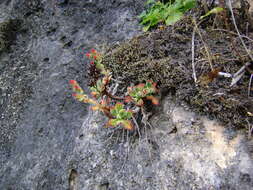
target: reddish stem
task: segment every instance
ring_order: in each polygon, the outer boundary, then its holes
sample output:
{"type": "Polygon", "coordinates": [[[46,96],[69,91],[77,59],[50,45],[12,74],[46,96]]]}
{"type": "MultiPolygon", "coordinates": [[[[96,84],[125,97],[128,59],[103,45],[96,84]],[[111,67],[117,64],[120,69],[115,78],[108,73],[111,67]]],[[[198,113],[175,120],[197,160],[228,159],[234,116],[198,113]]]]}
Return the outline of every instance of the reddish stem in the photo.
{"type": "Polygon", "coordinates": [[[108,118],[112,119],[115,118],[111,115],[110,110],[109,108],[105,107],[103,108],[103,112],[108,118]]]}

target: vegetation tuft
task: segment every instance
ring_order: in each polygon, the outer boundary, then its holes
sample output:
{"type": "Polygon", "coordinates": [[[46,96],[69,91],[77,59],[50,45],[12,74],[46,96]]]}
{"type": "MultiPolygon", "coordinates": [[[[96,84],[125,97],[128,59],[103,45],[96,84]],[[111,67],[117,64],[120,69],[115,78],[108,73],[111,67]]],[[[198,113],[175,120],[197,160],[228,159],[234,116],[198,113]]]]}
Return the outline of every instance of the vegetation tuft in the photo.
{"type": "Polygon", "coordinates": [[[156,105],[158,104],[158,100],[153,96],[159,92],[156,88],[156,84],[151,81],[147,81],[146,83],[142,83],[136,86],[129,87],[125,97],[120,97],[111,92],[109,88],[112,77],[111,72],[105,68],[105,67],[102,63],[102,57],[96,50],[92,49],[90,52],[85,55],[91,59],[90,68],[90,75],[92,78],[92,82],[90,87],[91,93],[91,98],[87,95],[75,80],[70,80],[69,82],[74,92],[73,96],[79,101],[93,105],[91,108],[95,111],[100,111],[106,115],[109,119],[105,127],[112,127],[121,126],[125,129],[129,130],[133,130],[135,128],[131,120],[142,108],[145,104],[146,101],[151,100],[152,103],[156,105]],[[130,105],[132,101],[134,105],[130,105]],[[137,106],[141,109],[136,109],[137,106]]]}
{"type": "Polygon", "coordinates": [[[149,9],[143,12],[139,17],[141,20],[141,24],[144,25],[143,29],[144,31],[148,31],[151,27],[153,27],[159,24],[160,23],[168,25],[171,25],[180,20],[183,16],[185,12],[196,6],[196,0],[176,0],[165,3],[158,1],[153,0],[149,0],[148,2],[147,0],[147,5],[149,5],[149,9]]]}

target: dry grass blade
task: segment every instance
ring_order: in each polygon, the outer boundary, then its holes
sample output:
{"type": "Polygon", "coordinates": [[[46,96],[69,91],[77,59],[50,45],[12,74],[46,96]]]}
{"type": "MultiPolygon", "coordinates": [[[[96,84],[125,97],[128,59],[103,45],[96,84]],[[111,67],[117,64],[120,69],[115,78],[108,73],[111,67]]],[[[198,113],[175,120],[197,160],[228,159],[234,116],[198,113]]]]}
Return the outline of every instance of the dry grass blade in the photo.
{"type": "Polygon", "coordinates": [[[195,68],[195,59],[194,61],[195,53],[194,49],[195,47],[195,41],[194,43],[195,39],[195,34],[196,32],[195,27],[192,34],[192,63],[193,77],[195,84],[197,83],[196,71],[195,68]]]}
{"type": "Polygon", "coordinates": [[[241,79],[245,72],[246,67],[250,65],[250,63],[248,62],[243,66],[234,74],[231,82],[230,87],[234,85],[241,79]]]}
{"type": "Polygon", "coordinates": [[[250,78],[248,89],[248,97],[250,97],[251,87],[252,80],[253,76],[253,73],[252,75],[251,73],[250,78]]]}
{"type": "Polygon", "coordinates": [[[208,61],[211,69],[211,70],[215,69],[213,67],[211,54],[209,49],[203,38],[203,37],[198,27],[198,24],[197,24],[195,19],[193,19],[193,23],[195,27],[194,28],[197,32],[200,37],[201,40],[204,46],[207,56],[208,61]]]}

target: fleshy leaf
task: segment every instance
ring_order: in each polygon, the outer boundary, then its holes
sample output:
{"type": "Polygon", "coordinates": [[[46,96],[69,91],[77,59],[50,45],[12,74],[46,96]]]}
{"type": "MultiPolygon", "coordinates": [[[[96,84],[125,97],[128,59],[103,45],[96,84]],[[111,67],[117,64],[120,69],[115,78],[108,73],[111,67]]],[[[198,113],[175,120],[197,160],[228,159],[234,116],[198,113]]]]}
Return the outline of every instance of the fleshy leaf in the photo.
{"type": "Polygon", "coordinates": [[[178,21],[180,20],[183,15],[183,13],[181,12],[174,12],[174,13],[167,17],[167,18],[165,22],[166,25],[172,25],[178,21]]]}
{"type": "Polygon", "coordinates": [[[118,120],[116,119],[110,119],[107,124],[107,126],[113,126],[114,127],[118,125],[118,120]]]}
{"type": "Polygon", "coordinates": [[[151,100],[154,105],[158,105],[159,103],[158,99],[153,96],[149,96],[145,97],[149,100],[151,100]]]}
{"type": "Polygon", "coordinates": [[[134,128],[132,122],[128,120],[124,120],[121,122],[124,128],[128,130],[133,130],[134,128]]]}

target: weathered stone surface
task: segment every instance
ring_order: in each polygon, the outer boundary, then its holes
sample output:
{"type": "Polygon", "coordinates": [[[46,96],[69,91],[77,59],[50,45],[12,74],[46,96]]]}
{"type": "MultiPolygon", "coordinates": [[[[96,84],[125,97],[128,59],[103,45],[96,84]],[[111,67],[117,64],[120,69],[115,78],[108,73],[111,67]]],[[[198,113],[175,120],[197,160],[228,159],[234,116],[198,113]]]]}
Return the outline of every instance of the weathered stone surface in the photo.
{"type": "Polygon", "coordinates": [[[151,119],[152,127],[141,128],[141,137],[118,130],[101,128],[105,119],[99,114],[88,111],[87,107],[73,100],[68,85],[68,79],[76,79],[85,87],[86,81],[84,75],[86,68],[83,54],[92,47],[100,47],[107,44],[130,38],[140,32],[135,15],[140,13],[143,8],[144,1],[126,0],[97,0],[83,1],[79,0],[59,1],[49,1],[45,0],[37,1],[13,0],[0,2],[0,10],[1,22],[12,17],[22,19],[24,23],[9,51],[0,55],[0,101],[4,100],[0,105],[1,120],[0,127],[1,132],[0,149],[0,190],[62,190],[66,189],[75,190],[116,190],[201,189],[252,189],[253,183],[252,142],[245,137],[245,132],[226,129],[218,123],[199,116],[188,108],[177,103],[169,95],[165,98],[151,119]]]}

